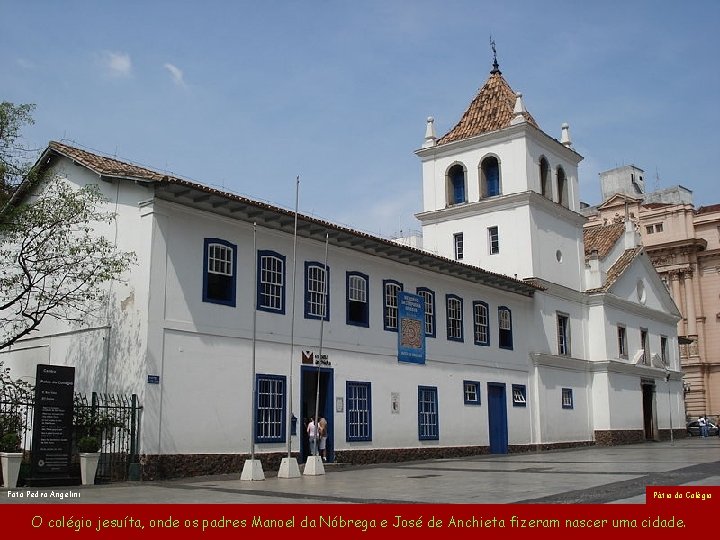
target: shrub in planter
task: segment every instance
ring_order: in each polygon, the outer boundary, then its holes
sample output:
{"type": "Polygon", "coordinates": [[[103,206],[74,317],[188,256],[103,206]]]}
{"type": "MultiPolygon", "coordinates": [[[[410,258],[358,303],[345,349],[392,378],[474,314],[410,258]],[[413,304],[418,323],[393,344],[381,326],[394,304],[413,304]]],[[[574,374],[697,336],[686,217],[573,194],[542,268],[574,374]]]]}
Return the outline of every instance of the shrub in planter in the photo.
{"type": "Polygon", "coordinates": [[[18,434],[14,433],[8,433],[0,438],[0,452],[13,453],[21,452],[20,443],[20,438],[18,434]]]}
{"type": "Polygon", "coordinates": [[[78,451],[81,453],[96,453],[100,450],[100,445],[98,439],[92,436],[85,436],[78,440],[77,445],[78,451]]]}

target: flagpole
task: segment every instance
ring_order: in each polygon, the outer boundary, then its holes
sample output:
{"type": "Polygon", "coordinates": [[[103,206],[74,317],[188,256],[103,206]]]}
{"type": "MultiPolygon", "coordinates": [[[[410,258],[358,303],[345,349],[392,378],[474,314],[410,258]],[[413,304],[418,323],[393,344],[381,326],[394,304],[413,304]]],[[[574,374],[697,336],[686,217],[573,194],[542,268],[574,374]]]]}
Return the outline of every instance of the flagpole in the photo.
{"type": "Polygon", "coordinates": [[[295,308],[295,294],[297,263],[297,236],[299,193],[299,176],[296,176],[296,183],[295,212],[294,221],[293,244],[293,262],[292,285],[291,291],[289,296],[291,300],[291,317],[290,340],[289,365],[289,372],[287,389],[287,416],[286,420],[287,434],[287,457],[282,459],[278,474],[278,478],[296,478],[300,477],[299,467],[296,459],[292,457],[292,416],[293,398],[294,334],[295,308]]]}
{"type": "Polygon", "coordinates": [[[325,474],[324,468],[322,460],[318,454],[319,427],[318,423],[319,407],[320,380],[323,345],[323,334],[325,317],[327,312],[328,276],[329,272],[327,267],[329,234],[326,231],[325,248],[324,273],[323,290],[323,299],[321,315],[319,350],[319,357],[317,361],[317,373],[316,390],[315,411],[313,420],[315,428],[315,437],[314,454],[311,459],[306,464],[304,474],[309,475],[320,475],[325,474]]]}
{"type": "MultiPolygon", "coordinates": [[[[251,454],[250,459],[245,461],[241,475],[241,480],[265,480],[264,474],[260,460],[255,460],[255,450],[256,428],[255,412],[256,406],[255,402],[257,394],[256,367],[256,336],[257,314],[257,288],[255,285],[255,301],[253,305],[252,340],[252,403],[250,408],[251,414],[251,454]]],[[[253,224],[253,253],[257,258],[257,225],[255,221],[253,224]]],[[[253,283],[257,284],[257,261],[255,261],[254,268],[253,283]]]]}

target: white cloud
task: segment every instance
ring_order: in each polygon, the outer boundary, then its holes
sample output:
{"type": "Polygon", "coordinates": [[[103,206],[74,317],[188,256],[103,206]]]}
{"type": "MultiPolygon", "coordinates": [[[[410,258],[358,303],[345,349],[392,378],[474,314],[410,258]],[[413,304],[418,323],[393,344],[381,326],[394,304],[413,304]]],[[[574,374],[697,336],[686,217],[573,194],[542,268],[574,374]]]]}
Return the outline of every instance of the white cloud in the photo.
{"type": "Polygon", "coordinates": [[[129,54],[121,52],[104,51],[101,56],[101,62],[111,77],[130,77],[132,70],[132,63],[129,54]]]}
{"type": "Polygon", "coordinates": [[[186,85],[183,76],[183,71],[176,66],[170,63],[165,63],[164,68],[168,70],[175,84],[181,87],[185,87],[186,85]]]}

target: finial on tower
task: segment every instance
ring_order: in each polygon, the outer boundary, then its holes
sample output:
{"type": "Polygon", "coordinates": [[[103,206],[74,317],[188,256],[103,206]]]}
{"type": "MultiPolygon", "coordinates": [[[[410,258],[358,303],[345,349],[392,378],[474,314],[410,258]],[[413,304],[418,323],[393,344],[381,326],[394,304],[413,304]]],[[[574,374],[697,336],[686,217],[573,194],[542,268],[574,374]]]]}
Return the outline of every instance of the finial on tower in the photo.
{"type": "Polygon", "coordinates": [[[499,65],[497,60],[497,56],[495,43],[491,35],[490,37],[490,41],[491,47],[493,54],[493,68],[490,73],[493,74],[501,74],[501,71],[499,69],[499,65]]]}
{"type": "Polygon", "coordinates": [[[572,148],[572,143],[570,138],[569,127],[569,123],[563,123],[561,127],[561,138],[560,143],[569,148],[572,148]]]}
{"type": "Polygon", "coordinates": [[[527,112],[522,99],[522,93],[518,92],[516,95],[516,99],[513,112],[513,116],[510,123],[511,125],[515,125],[521,123],[526,122],[525,113],[527,112]]]}
{"type": "Polygon", "coordinates": [[[427,120],[425,137],[423,145],[423,148],[427,148],[435,146],[437,139],[434,126],[434,118],[431,116],[427,118],[427,120]]]}

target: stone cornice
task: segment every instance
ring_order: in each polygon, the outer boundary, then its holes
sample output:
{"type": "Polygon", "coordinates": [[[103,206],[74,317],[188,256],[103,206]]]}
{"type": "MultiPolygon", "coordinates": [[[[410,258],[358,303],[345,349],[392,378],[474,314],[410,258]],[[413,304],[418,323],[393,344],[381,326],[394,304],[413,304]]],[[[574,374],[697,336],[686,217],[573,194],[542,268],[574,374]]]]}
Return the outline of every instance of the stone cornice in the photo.
{"type": "Polygon", "coordinates": [[[611,360],[591,361],[577,358],[565,357],[543,353],[530,353],[530,357],[532,364],[536,367],[545,367],[575,371],[583,371],[589,373],[615,373],[633,375],[651,379],[665,379],[669,373],[670,380],[678,381],[683,379],[683,373],[678,371],[667,371],[664,369],[615,360],[611,360]]]}
{"type": "Polygon", "coordinates": [[[518,193],[486,198],[478,201],[457,204],[440,209],[417,213],[415,217],[424,224],[432,224],[445,221],[451,218],[469,217],[504,210],[512,209],[531,204],[553,215],[561,214],[576,225],[581,226],[587,221],[586,217],[562,206],[533,191],[526,191],[518,193]]]}

